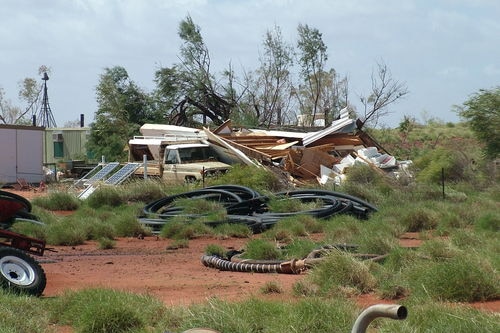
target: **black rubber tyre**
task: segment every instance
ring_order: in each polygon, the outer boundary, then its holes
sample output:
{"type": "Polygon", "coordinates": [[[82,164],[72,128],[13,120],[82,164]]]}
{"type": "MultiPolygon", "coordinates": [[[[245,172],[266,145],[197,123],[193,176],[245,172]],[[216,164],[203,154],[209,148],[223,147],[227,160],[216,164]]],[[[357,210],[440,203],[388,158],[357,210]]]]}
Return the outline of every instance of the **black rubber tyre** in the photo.
{"type": "Polygon", "coordinates": [[[46,275],[41,265],[25,252],[16,248],[4,247],[0,247],[0,285],[4,288],[17,293],[33,295],[34,296],[41,296],[46,286],[46,275]]]}

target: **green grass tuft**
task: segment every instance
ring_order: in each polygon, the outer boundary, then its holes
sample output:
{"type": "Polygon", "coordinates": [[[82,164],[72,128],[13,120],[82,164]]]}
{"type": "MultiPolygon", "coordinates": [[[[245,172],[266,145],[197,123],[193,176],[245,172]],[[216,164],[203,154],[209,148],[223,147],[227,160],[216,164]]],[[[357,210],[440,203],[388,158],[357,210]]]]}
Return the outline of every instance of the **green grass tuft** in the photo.
{"type": "Polygon", "coordinates": [[[273,260],[282,258],[282,254],[277,248],[275,243],[262,239],[252,239],[246,244],[245,251],[242,257],[250,259],[263,260],[273,260]]]}
{"type": "Polygon", "coordinates": [[[454,257],[447,260],[439,261],[425,261],[415,266],[407,272],[412,287],[415,292],[420,295],[426,295],[436,300],[443,301],[470,302],[483,301],[497,299],[500,297],[500,281],[498,273],[487,260],[483,259],[476,255],[464,255],[454,257]]]}
{"type": "Polygon", "coordinates": [[[81,203],[73,194],[67,192],[58,191],[52,192],[45,196],[41,196],[33,198],[32,204],[48,210],[55,211],[59,210],[70,211],[76,210],[80,207],[81,203]]]}

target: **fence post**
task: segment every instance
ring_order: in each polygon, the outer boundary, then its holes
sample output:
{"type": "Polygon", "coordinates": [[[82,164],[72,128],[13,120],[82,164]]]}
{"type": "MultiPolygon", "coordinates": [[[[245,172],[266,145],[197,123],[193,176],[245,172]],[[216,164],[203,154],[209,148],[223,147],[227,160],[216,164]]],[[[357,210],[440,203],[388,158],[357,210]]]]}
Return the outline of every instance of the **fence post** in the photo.
{"type": "Polygon", "coordinates": [[[444,172],[444,168],[442,168],[441,176],[442,186],[442,195],[444,201],[445,198],[445,185],[444,172]]]}

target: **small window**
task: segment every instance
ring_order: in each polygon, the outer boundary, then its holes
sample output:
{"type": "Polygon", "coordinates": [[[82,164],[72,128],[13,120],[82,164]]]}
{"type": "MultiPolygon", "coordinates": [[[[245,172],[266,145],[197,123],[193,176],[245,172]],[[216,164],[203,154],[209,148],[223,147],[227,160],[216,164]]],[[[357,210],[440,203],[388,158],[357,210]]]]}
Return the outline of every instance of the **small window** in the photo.
{"type": "Polygon", "coordinates": [[[54,133],[52,134],[53,142],[61,142],[65,141],[63,139],[63,134],[61,133],[54,133]]]}
{"type": "Polygon", "coordinates": [[[177,150],[173,149],[171,150],[167,150],[165,159],[165,163],[168,164],[176,164],[178,163],[177,150]]]}

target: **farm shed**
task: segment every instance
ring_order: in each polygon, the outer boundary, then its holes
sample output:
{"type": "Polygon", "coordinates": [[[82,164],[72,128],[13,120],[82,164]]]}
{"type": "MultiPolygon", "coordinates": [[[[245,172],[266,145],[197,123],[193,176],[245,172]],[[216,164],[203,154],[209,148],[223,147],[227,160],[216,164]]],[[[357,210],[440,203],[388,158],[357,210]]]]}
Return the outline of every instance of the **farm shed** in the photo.
{"type": "Polygon", "coordinates": [[[44,127],[10,125],[0,125],[0,184],[11,183],[16,183],[18,179],[24,178],[27,182],[38,183],[43,179],[43,145],[44,127]]]}
{"type": "Polygon", "coordinates": [[[90,132],[90,128],[84,127],[77,128],[49,128],[45,129],[44,142],[44,154],[43,159],[45,164],[53,164],[61,161],[84,160],[88,158],[86,148],[86,144],[90,132]]]}

